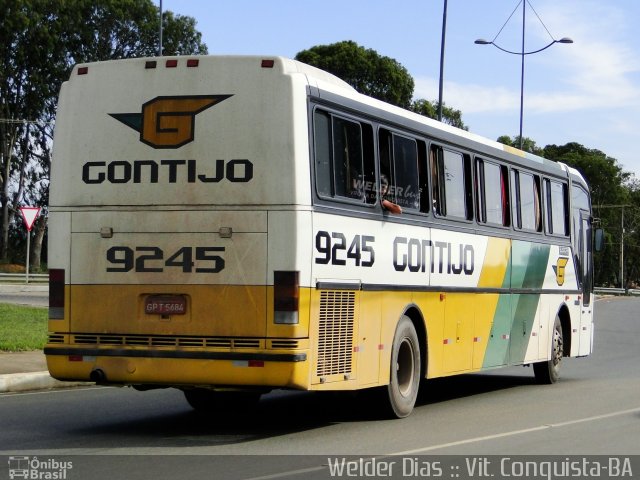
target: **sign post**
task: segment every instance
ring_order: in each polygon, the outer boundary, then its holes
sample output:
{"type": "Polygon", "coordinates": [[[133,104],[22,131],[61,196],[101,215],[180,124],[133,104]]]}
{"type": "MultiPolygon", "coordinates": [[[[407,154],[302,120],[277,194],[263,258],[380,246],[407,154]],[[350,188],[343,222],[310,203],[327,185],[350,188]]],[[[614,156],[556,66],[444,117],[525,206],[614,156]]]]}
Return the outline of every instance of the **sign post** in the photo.
{"type": "Polygon", "coordinates": [[[25,268],[26,274],[26,283],[29,283],[29,274],[30,252],[30,233],[34,223],[40,212],[40,207],[20,207],[20,211],[22,215],[25,225],[27,229],[27,239],[26,262],[25,268]]]}

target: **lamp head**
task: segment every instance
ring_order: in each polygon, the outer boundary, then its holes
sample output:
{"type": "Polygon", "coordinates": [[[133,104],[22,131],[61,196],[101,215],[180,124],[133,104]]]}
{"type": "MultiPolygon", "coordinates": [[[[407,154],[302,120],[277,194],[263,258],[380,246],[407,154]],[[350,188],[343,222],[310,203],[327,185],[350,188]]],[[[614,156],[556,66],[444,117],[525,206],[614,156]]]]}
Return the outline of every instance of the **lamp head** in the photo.
{"type": "Polygon", "coordinates": [[[557,43],[571,44],[574,43],[572,39],[568,37],[564,37],[559,40],[557,40],[557,43]]]}
{"type": "Polygon", "coordinates": [[[493,42],[483,39],[478,39],[473,43],[481,45],[485,45],[492,44],[493,42]]]}

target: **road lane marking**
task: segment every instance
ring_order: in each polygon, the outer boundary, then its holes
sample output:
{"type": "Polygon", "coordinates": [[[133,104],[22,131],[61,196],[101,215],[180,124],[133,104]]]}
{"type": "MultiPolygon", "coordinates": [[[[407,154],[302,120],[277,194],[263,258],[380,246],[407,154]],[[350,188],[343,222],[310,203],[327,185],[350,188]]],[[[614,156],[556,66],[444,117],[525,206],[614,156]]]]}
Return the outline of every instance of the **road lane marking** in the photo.
{"type": "MultiPolygon", "coordinates": [[[[539,431],[548,429],[568,426],[587,422],[596,421],[632,413],[640,412],[640,407],[629,409],[562,422],[541,425],[534,427],[467,439],[426,447],[387,454],[366,456],[368,458],[375,458],[380,459],[384,458],[422,453],[445,448],[501,438],[539,431]]],[[[243,480],[271,480],[324,470],[328,468],[327,464],[319,466],[287,471],[255,477],[246,478],[243,480]]],[[[357,456],[358,455],[346,454],[345,457],[357,456]]],[[[336,455],[327,455],[329,457],[336,455]]]]}
{"type": "Polygon", "coordinates": [[[6,392],[0,393],[0,399],[14,397],[18,396],[35,395],[40,395],[54,393],[79,392],[80,391],[95,390],[113,388],[117,388],[119,387],[99,386],[91,386],[87,387],[62,387],[54,389],[39,391],[13,392],[6,392]]]}
{"type": "Polygon", "coordinates": [[[595,416],[588,417],[562,422],[542,425],[525,429],[516,430],[490,435],[472,438],[436,445],[421,448],[387,454],[390,456],[398,456],[422,453],[445,448],[479,442],[501,438],[539,431],[545,430],[551,428],[563,427],[582,423],[600,420],[632,413],[640,412],[640,407],[628,409],[595,416]]]}

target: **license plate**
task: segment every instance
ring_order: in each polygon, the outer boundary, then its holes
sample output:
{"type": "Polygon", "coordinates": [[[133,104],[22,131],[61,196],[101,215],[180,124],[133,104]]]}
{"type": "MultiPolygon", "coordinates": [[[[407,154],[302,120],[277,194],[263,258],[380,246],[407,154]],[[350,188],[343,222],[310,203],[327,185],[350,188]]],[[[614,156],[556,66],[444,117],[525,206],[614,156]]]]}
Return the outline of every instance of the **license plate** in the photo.
{"type": "Polygon", "coordinates": [[[145,313],[148,314],[173,315],[182,315],[186,313],[186,298],[183,296],[151,296],[146,298],[145,303],[145,313]]]}

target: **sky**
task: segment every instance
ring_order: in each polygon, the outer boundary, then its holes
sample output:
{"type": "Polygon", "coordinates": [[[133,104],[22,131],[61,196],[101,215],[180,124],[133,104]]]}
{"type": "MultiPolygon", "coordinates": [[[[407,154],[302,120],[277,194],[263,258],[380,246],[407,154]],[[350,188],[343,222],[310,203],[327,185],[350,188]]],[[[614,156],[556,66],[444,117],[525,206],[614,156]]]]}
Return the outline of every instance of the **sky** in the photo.
{"type": "MultiPolygon", "coordinates": [[[[640,140],[640,0],[528,0],[525,12],[525,52],[534,51],[564,37],[572,38],[573,44],[555,44],[541,52],[525,56],[523,136],[533,139],[539,147],[577,142],[588,148],[597,149],[616,159],[624,171],[631,172],[640,180],[640,148],[634,144],[640,140]]],[[[226,2],[207,0],[163,0],[163,10],[194,17],[210,54],[280,55],[293,58],[298,52],[315,46],[350,40],[394,59],[404,66],[415,81],[414,97],[437,101],[444,0],[235,0],[226,2]]],[[[515,136],[519,133],[521,56],[505,53],[491,45],[475,45],[474,41],[480,38],[491,40],[504,49],[520,52],[522,47],[522,5],[520,0],[447,0],[443,101],[446,105],[462,111],[462,118],[470,131],[494,140],[503,135],[515,136]]]]}

